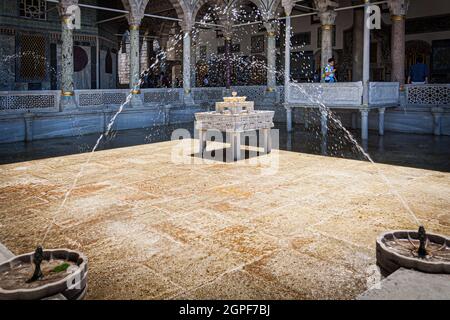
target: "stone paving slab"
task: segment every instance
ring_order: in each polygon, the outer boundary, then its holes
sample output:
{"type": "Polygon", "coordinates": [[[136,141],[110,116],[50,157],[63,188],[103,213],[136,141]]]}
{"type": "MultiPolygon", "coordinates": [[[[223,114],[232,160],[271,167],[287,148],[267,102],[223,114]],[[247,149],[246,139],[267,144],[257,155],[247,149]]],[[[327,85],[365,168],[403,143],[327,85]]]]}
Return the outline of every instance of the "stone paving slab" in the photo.
{"type": "Polygon", "coordinates": [[[371,289],[358,296],[357,300],[450,300],[450,275],[444,274],[429,274],[420,272],[413,270],[401,268],[382,281],[380,289],[371,289]]]}
{"type": "Polygon", "coordinates": [[[4,263],[3,262],[8,260],[14,257],[14,254],[9,250],[1,243],[0,244],[0,263],[4,263]]]}
{"type": "Polygon", "coordinates": [[[89,259],[89,290],[86,299],[177,299],[181,298],[354,299],[367,289],[367,281],[375,266],[375,239],[381,232],[394,229],[416,229],[414,222],[377,172],[382,171],[425,224],[429,232],[450,235],[449,197],[450,173],[387,165],[374,166],[368,162],[275,150],[271,154],[231,163],[200,159],[192,156],[198,147],[196,140],[164,142],[95,152],[62,211],[61,203],[73,180],[90,155],[80,154],[4,165],[0,165],[0,241],[17,254],[31,252],[42,239],[49,224],[54,221],[44,245],[48,248],[67,248],[82,251],[89,259]]]}

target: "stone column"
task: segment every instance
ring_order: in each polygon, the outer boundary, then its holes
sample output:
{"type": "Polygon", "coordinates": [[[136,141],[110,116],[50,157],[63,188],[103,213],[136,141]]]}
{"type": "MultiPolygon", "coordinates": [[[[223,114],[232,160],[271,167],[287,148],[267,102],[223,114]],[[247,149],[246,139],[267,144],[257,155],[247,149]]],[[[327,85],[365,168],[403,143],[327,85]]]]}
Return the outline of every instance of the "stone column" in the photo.
{"type": "Polygon", "coordinates": [[[328,64],[328,59],[332,57],[332,42],[333,30],[337,14],[333,9],[338,6],[338,3],[330,0],[314,0],[315,6],[318,12],[318,16],[320,19],[322,27],[322,31],[321,66],[322,69],[328,64]]]}
{"type": "Polygon", "coordinates": [[[392,41],[391,43],[392,77],[392,81],[399,82],[402,86],[405,82],[405,19],[409,5],[409,0],[390,0],[388,3],[391,15],[392,26],[391,37],[392,41]]]}
{"type": "MultiPolygon", "coordinates": [[[[361,46],[364,40],[364,8],[355,8],[353,14],[353,38],[352,51],[353,55],[352,72],[352,81],[362,81],[363,57],[363,46],[361,46]]],[[[351,2],[355,5],[359,4],[362,2],[359,0],[351,2]]]]}
{"type": "Polygon", "coordinates": [[[184,100],[185,105],[193,105],[194,103],[191,90],[191,36],[192,26],[189,24],[185,24],[182,26],[183,36],[183,78],[184,100]]]}
{"type": "Polygon", "coordinates": [[[323,110],[321,112],[321,132],[322,136],[326,136],[328,132],[328,115],[327,111],[323,110]]]}
{"type": "Polygon", "coordinates": [[[62,52],[61,71],[61,90],[60,111],[71,109],[75,109],[77,107],[74,95],[74,76],[73,53],[73,33],[75,16],[73,15],[74,11],[72,10],[73,6],[78,4],[78,0],[74,0],[70,1],[66,0],[60,2],[59,8],[62,24],[62,28],[61,39],[62,43],[61,48],[62,52]]]}
{"type": "Polygon", "coordinates": [[[369,112],[369,108],[362,108],[360,109],[361,115],[361,128],[362,140],[364,141],[368,140],[368,122],[369,112]]]}
{"type": "Polygon", "coordinates": [[[378,121],[379,127],[379,135],[382,136],[384,135],[384,128],[385,112],[385,108],[380,108],[378,109],[379,117],[378,121]]]}
{"type": "MultiPolygon", "coordinates": [[[[364,22],[363,45],[363,68],[362,72],[363,90],[363,107],[368,109],[369,103],[369,92],[370,70],[370,30],[368,24],[364,22]]],[[[370,13],[369,4],[370,6],[369,0],[365,0],[364,15],[364,21],[368,21],[370,17],[371,11],[370,13]]]]}
{"type": "Polygon", "coordinates": [[[142,105],[142,101],[140,98],[140,59],[139,50],[140,46],[139,41],[139,34],[140,24],[133,23],[129,25],[130,37],[130,88],[133,95],[132,102],[132,106],[142,105]]]}
{"type": "Polygon", "coordinates": [[[149,63],[148,48],[148,44],[149,40],[145,35],[142,42],[140,57],[140,69],[141,73],[149,69],[149,63]]]}
{"type": "Polygon", "coordinates": [[[271,104],[279,102],[279,96],[276,89],[276,45],[275,24],[270,22],[265,22],[264,25],[267,31],[267,55],[266,53],[267,61],[267,88],[265,93],[264,102],[266,104],[271,104]]]}
{"type": "Polygon", "coordinates": [[[289,88],[290,76],[290,70],[291,48],[291,19],[290,15],[291,15],[294,4],[293,0],[282,0],[282,4],[284,8],[286,17],[285,36],[285,56],[284,79],[284,103],[286,104],[288,101],[290,86],[289,88]]]}
{"type": "Polygon", "coordinates": [[[285,104],[286,114],[286,118],[287,132],[292,132],[292,108],[290,106],[286,105],[285,104]]]}
{"type": "Polygon", "coordinates": [[[267,31],[267,91],[272,92],[276,91],[276,39],[275,28],[274,24],[270,23],[263,23],[267,31]]]}
{"type": "Polygon", "coordinates": [[[227,96],[231,96],[231,62],[232,40],[232,31],[231,27],[227,25],[224,31],[224,35],[225,57],[225,64],[226,68],[225,73],[225,82],[226,90],[224,95],[227,96]]]}
{"type": "Polygon", "coordinates": [[[441,107],[433,107],[431,110],[433,117],[433,131],[434,135],[439,136],[441,135],[442,131],[441,119],[444,111],[445,110],[441,107]]]}
{"type": "Polygon", "coordinates": [[[146,6],[149,0],[122,0],[123,5],[129,12],[127,19],[129,24],[130,40],[130,52],[129,56],[130,60],[130,78],[129,80],[132,97],[130,103],[131,107],[143,107],[143,102],[140,90],[140,44],[139,40],[141,22],[144,16],[146,6]]]}

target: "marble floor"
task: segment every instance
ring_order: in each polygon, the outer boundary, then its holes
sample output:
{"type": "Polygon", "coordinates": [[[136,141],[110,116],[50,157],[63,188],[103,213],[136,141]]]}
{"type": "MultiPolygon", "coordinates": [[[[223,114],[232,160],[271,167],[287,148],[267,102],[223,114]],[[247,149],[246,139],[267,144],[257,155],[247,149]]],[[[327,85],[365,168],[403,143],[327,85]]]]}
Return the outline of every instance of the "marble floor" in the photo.
{"type": "MultiPolygon", "coordinates": [[[[66,247],[83,251],[89,258],[89,299],[351,299],[366,290],[368,278],[373,277],[375,258],[375,238],[383,231],[395,229],[417,229],[414,220],[379,175],[379,170],[389,178],[393,186],[407,202],[428,231],[450,235],[450,172],[383,164],[375,166],[365,161],[278,150],[271,154],[232,163],[200,159],[191,155],[195,140],[152,143],[113,149],[5,164],[0,166],[0,241],[16,254],[33,251],[35,246],[41,242],[48,226],[52,225],[44,245],[49,248],[66,247]],[[83,173],[65,205],[61,208],[62,200],[82,167],[83,173]],[[91,155],[90,164],[84,164],[91,155]]],[[[217,142],[212,148],[221,147],[217,142]]]]}

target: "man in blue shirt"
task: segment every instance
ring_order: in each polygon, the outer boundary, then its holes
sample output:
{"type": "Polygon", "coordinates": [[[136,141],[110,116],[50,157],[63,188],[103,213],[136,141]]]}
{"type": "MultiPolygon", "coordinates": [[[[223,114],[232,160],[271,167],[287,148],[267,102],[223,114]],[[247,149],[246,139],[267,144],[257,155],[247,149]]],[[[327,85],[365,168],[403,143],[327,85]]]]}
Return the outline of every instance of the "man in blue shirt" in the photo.
{"type": "Polygon", "coordinates": [[[422,57],[418,57],[415,64],[411,67],[408,79],[408,83],[415,84],[424,84],[428,83],[428,79],[429,71],[427,65],[423,63],[423,59],[422,57]]]}

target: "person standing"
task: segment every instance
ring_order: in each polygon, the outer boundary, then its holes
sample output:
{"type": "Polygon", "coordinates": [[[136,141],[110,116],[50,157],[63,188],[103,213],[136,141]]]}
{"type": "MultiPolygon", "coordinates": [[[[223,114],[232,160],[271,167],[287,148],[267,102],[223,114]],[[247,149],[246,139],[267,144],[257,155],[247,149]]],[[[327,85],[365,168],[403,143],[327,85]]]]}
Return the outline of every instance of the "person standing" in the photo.
{"type": "Polygon", "coordinates": [[[428,83],[428,78],[429,72],[428,67],[427,65],[423,63],[423,59],[422,57],[418,57],[416,61],[416,64],[412,65],[410,70],[408,79],[408,83],[413,84],[424,84],[428,83]]]}
{"type": "Polygon", "coordinates": [[[327,65],[324,69],[324,71],[322,75],[322,79],[323,78],[325,83],[333,83],[337,82],[335,74],[336,71],[335,66],[335,60],[334,58],[330,58],[327,65]]]}

